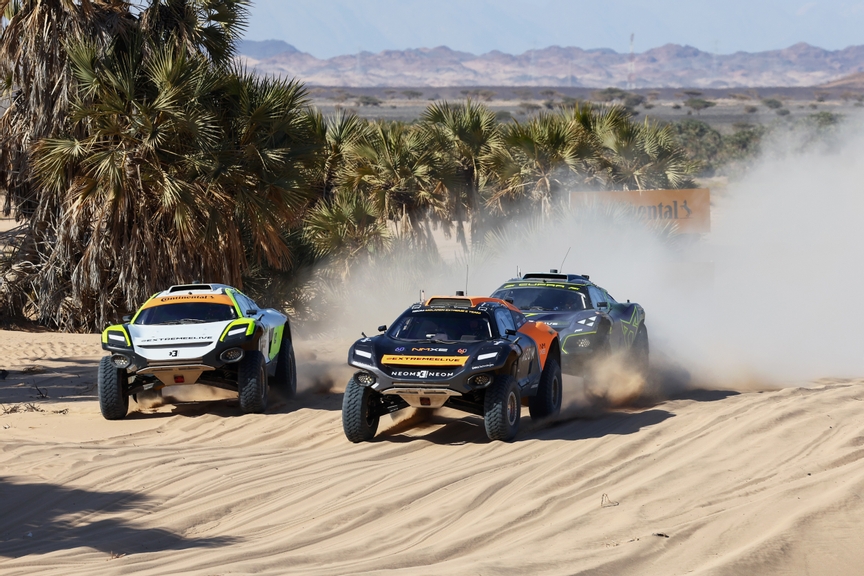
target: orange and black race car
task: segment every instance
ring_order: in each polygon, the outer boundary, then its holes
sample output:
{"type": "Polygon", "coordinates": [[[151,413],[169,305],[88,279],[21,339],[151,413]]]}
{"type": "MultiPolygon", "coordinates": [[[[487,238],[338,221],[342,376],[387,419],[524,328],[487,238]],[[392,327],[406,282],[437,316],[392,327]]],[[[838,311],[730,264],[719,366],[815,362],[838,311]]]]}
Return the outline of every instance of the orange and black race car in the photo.
{"type": "Polygon", "coordinates": [[[502,300],[485,297],[465,297],[460,294],[455,297],[433,297],[406,310],[388,330],[386,326],[378,327],[382,334],[358,340],[350,349],[348,363],[359,370],[349,381],[343,399],[342,415],[344,432],[351,442],[370,441],[376,433],[380,416],[411,406],[430,409],[446,406],[483,416],[488,437],[494,440],[512,440],[518,431],[523,397],[527,400],[531,418],[545,418],[560,411],[562,397],[559,340],[557,332],[542,322],[529,321],[518,308],[502,300]]]}

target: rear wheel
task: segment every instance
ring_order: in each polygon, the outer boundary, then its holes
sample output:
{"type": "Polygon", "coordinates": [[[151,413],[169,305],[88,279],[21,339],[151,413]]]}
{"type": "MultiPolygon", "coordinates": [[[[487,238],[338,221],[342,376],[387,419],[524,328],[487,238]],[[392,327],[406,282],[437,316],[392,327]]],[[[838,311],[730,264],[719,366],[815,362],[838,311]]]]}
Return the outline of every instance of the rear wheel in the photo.
{"type": "Polygon", "coordinates": [[[558,414],[562,404],[562,379],[560,366],[556,360],[548,358],[541,374],[537,395],[529,399],[529,412],[533,420],[537,420],[558,414]]]}
{"type": "Polygon", "coordinates": [[[283,339],[276,359],[277,363],[275,376],[272,381],[272,386],[279,394],[285,398],[292,398],[296,393],[297,382],[295,352],[294,354],[293,343],[283,331],[283,339]]]}
{"type": "Polygon", "coordinates": [[[110,356],[105,356],[100,361],[97,383],[101,413],[105,419],[112,420],[124,419],[127,414],[129,401],[127,391],[128,375],[126,369],[117,369],[110,356]]]}
{"type": "Polygon", "coordinates": [[[342,416],[343,430],[348,440],[355,443],[371,440],[376,435],[380,417],[377,412],[377,392],[368,387],[359,385],[352,377],[348,383],[343,397],[342,416]]]}
{"type": "Polygon", "coordinates": [[[511,441],[517,435],[521,413],[521,393],[515,378],[509,375],[499,375],[486,391],[484,401],[484,420],[487,436],[492,440],[511,441]]]}
{"type": "Polygon", "coordinates": [[[246,353],[239,363],[238,370],[238,387],[240,407],[244,413],[262,413],[267,407],[267,372],[264,357],[259,350],[246,353]]]}

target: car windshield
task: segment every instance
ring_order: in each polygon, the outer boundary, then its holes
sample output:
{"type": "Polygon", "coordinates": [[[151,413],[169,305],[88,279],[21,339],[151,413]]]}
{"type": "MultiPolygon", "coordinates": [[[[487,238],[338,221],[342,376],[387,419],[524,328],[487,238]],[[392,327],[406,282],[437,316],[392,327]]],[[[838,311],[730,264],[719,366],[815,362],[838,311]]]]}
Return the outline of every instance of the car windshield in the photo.
{"type": "Polygon", "coordinates": [[[138,325],[163,325],[220,322],[234,319],[237,317],[233,306],[222,304],[199,302],[184,302],[186,303],[164,304],[146,308],[139,314],[134,323],[138,325]]]}
{"type": "Polygon", "coordinates": [[[496,291],[492,297],[510,301],[520,310],[553,311],[578,311],[586,309],[586,303],[585,296],[580,292],[570,289],[566,289],[546,287],[518,287],[496,291]]]}
{"type": "Polygon", "coordinates": [[[475,341],[491,339],[492,335],[489,321],[485,314],[465,311],[416,311],[406,313],[393,324],[388,332],[389,337],[401,340],[426,341],[475,341]]]}

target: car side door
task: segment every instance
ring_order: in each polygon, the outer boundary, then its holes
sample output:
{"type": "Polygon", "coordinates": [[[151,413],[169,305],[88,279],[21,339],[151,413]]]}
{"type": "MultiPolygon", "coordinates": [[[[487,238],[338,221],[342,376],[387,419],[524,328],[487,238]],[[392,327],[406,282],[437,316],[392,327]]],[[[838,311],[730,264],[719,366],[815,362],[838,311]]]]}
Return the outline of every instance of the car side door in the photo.
{"type": "MultiPolygon", "coordinates": [[[[515,336],[507,336],[508,339],[515,342],[518,347],[521,351],[517,360],[517,366],[515,376],[520,386],[524,386],[531,381],[532,372],[536,371],[538,366],[537,357],[537,349],[536,344],[531,338],[526,335],[518,332],[515,336]]],[[[507,330],[516,332],[517,328],[510,310],[505,308],[498,308],[495,312],[495,316],[500,334],[505,335],[507,330]]]]}
{"type": "Polygon", "coordinates": [[[262,309],[250,298],[244,294],[237,291],[235,296],[245,316],[255,319],[258,326],[262,330],[262,334],[258,344],[259,350],[264,357],[266,362],[270,362],[270,348],[273,340],[275,323],[272,318],[268,317],[267,310],[262,309]]]}
{"type": "Polygon", "coordinates": [[[588,292],[592,307],[601,318],[605,319],[605,324],[611,327],[609,334],[611,349],[616,349],[621,346],[620,323],[620,315],[615,313],[612,302],[610,302],[604,290],[596,286],[588,286],[588,292]]]}

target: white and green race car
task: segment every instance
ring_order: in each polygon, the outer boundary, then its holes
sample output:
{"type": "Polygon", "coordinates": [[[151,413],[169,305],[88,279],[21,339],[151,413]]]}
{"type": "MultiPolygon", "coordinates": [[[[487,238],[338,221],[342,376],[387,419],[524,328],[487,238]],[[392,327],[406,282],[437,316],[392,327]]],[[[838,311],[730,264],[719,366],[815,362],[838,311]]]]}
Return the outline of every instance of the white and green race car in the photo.
{"type": "Polygon", "coordinates": [[[101,412],[108,420],[123,419],[127,414],[130,395],[137,400],[137,394],[160,391],[166,386],[202,384],[238,392],[241,410],[247,413],[264,411],[267,405],[268,387],[272,386],[284,397],[292,397],[296,391],[296,368],[289,318],[275,309],[262,309],[237,289],[221,284],[176,285],[153,296],[131,317],[124,317],[124,323],[110,326],[102,332],[102,347],[111,354],[101,359],[98,376],[98,389],[101,412]]]}

